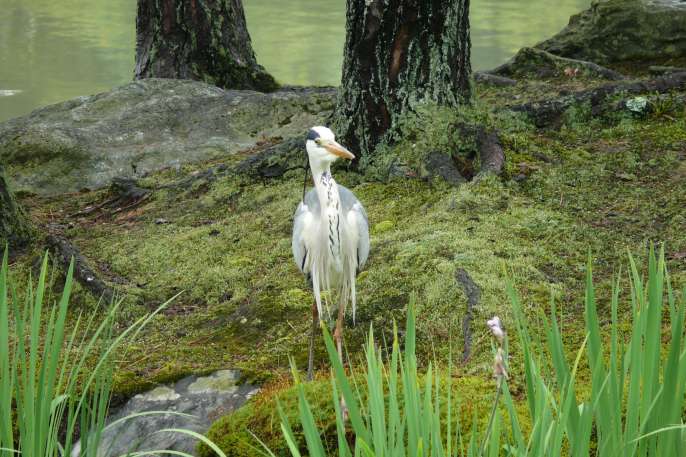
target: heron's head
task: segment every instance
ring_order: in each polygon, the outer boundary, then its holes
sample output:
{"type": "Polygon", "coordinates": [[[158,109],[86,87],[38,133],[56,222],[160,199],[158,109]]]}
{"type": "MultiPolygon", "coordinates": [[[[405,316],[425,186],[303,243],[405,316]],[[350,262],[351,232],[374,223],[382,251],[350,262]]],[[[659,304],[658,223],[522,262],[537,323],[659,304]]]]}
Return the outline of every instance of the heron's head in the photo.
{"type": "Polygon", "coordinates": [[[329,128],[321,126],[315,126],[309,130],[306,141],[306,148],[309,158],[311,164],[316,163],[320,163],[329,164],[340,158],[351,160],[356,157],[350,151],[335,141],[335,135],[329,128]]]}

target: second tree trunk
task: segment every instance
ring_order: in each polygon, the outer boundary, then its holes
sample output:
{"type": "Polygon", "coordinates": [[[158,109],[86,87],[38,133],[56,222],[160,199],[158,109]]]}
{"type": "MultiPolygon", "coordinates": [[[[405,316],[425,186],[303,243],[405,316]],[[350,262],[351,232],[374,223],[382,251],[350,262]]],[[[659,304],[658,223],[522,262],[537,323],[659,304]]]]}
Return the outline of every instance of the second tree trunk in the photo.
{"type": "Polygon", "coordinates": [[[342,141],[356,152],[369,155],[390,131],[395,129],[398,118],[419,103],[427,102],[456,107],[470,96],[470,65],[469,0],[347,0],[347,33],[344,54],[343,74],[336,114],[337,129],[342,141]]]}

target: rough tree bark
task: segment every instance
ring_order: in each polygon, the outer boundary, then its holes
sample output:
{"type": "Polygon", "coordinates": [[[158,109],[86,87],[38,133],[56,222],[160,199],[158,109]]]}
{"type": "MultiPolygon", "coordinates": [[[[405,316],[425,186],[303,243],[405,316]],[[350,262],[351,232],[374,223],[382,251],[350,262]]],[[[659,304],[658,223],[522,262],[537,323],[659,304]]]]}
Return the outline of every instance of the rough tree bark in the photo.
{"type": "Polygon", "coordinates": [[[252,48],[241,0],[138,0],[136,28],[136,56],[135,79],[154,77],[199,80],[225,88],[238,89],[251,89],[266,92],[275,90],[278,86],[274,79],[262,66],[258,65],[252,48]]]}
{"type": "Polygon", "coordinates": [[[411,109],[414,104],[426,101],[454,107],[470,96],[470,65],[469,0],[347,0],[346,39],[341,87],[334,121],[342,141],[354,151],[369,155],[385,137],[396,128],[398,118],[411,109]]]}
{"type": "Polygon", "coordinates": [[[2,164],[0,164],[0,252],[4,250],[6,243],[12,247],[20,247],[24,245],[31,239],[33,231],[27,217],[20,206],[17,203],[9,187],[2,164]]]}

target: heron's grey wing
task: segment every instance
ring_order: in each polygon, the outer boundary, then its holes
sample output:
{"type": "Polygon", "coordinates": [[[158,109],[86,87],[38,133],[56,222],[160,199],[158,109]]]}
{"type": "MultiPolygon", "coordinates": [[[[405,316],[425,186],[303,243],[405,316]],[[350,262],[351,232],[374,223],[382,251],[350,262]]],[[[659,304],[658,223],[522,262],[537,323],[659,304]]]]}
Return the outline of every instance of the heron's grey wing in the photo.
{"type": "Polygon", "coordinates": [[[361,203],[349,189],[339,185],[339,194],[341,199],[342,207],[346,214],[346,218],[351,226],[356,228],[357,236],[357,266],[358,272],[364,266],[368,258],[370,247],[368,219],[366,211],[361,203]]]}
{"type": "Polygon", "coordinates": [[[294,220],[292,240],[292,250],[295,261],[298,267],[303,273],[308,274],[306,262],[308,250],[306,240],[306,235],[312,231],[311,228],[313,224],[315,216],[320,213],[318,197],[313,188],[306,195],[304,201],[299,204],[294,215],[294,220]]]}

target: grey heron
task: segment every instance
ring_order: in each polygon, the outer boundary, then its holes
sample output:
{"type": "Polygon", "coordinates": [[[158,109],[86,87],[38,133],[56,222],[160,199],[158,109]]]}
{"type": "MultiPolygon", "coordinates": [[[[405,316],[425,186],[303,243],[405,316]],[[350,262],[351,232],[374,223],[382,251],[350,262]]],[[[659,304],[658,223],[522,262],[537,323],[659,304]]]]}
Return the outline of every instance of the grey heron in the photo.
{"type": "Polygon", "coordinates": [[[312,320],[308,359],[308,378],[312,380],[314,337],[323,313],[322,292],[328,290],[338,297],[338,314],[334,333],[339,357],[342,362],[342,348],[343,318],[348,301],[352,304],[353,321],[356,313],[356,276],[367,260],[370,248],[368,220],[364,207],[349,189],[337,184],[331,174],[330,165],[339,158],[354,160],[354,155],[336,141],[333,133],[328,127],[316,126],[309,130],[306,140],[306,146],[314,187],[305,195],[295,211],[292,241],[292,248],[295,261],[300,270],[309,280],[313,291],[312,320]]]}

